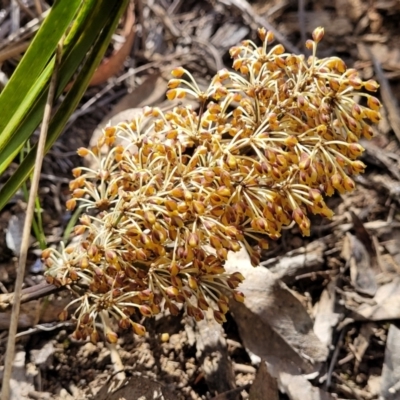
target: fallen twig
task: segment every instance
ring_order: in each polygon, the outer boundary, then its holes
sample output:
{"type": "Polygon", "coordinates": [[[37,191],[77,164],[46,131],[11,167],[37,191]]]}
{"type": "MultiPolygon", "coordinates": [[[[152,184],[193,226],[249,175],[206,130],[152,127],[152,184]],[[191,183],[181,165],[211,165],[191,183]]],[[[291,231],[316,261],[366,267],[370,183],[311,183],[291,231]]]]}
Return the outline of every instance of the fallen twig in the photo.
{"type": "MultiPolygon", "coordinates": [[[[67,289],[64,287],[58,287],[48,284],[45,280],[37,285],[26,288],[21,291],[20,302],[21,304],[44,297],[62,290],[67,289]]],[[[15,292],[11,292],[0,295],[0,310],[3,311],[10,307],[13,303],[13,300],[15,296],[15,292]]]]}

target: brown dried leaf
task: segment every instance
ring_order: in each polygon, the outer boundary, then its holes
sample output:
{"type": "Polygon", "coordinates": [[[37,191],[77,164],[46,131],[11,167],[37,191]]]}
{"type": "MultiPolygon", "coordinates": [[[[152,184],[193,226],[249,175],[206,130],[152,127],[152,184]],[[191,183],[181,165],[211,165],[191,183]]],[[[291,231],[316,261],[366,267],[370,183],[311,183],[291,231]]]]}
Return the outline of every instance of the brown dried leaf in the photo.
{"type": "Polygon", "coordinates": [[[399,399],[400,393],[400,329],[392,323],[389,329],[386,346],[384,362],[381,378],[381,396],[386,400],[394,400],[399,399]]]}
{"type": "Polygon", "coordinates": [[[356,320],[366,320],[375,321],[391,319],[400,319],[400,277],[397,277],[388,283],[379,287],[375,295],[372,300],[372,304],[366,303],[362,304],[356,309],[353,312],[352,318],[356,320]]]}
{"type": "Polygon", "coordinates": [[[276,279],[274,275],[267,269],[263,267],[253,267],[250,262],[249,257],[245,249],[235,253],[229,254],[225,267],[229,273],[240,271],[246,278],[239,288],[246,296],[244,304],[232,302],[231,308],[243,342],[248,351],[269,362],[274,363],[277,359],[286,361],[309,373],[315,371],[318,367],[318,363],[326,360],[328,349],[317,337],[313,331],[313,323],[307,312],[300,302],[281,281],[276,279]]]}
{"type": "Polygon", "coordinates": [[[135,28],[134,30],[135,18],[133,4],[132,1],[127,9],[123,32],[122,33],[125,38],[125,41],[120,48],[115,50],[109,58],[104,59],[95,72],[90,82],[89,86],[95,86],[105,82],[111,77],[117,74],[122,69],[124,61],[129,54],[132,47],[135,35],[135,28]]]}
{"type": "Polygon", "coordinates": [[[258,369],[256,377],[253,383],[249,392],[249,400],[266,400],[264,399],[273,400],[278,400],[279,398],[278,388],[277,381],[269,373],[265,362],[261,362],[259,369],[258,369]]]}
{"type": "Polygon", "coordinates": [[[374,272],[371,266],[371,257],[364,244],[355,236],[349,233],[347,233],[344,243],[341,255],[347,262],[350,268],[350,275],[352,283],[357,292],[372,296],[377,292],[377,285],[374,272]]]}
{"type": "Polygon", "coordinates": [[[336,294],[335,290],[336,284],[336,279],[333,279],[327,286],[323,291],[318,302],[315,307],[315,314],[314,331],[317,336],[325,345],[330,346],[332,342],[332,335],[334,327],[336,326],[339,320],[339,314],[334,312],[336,294]]]}
{"type": "Polygon", "coordinates": [[[324,252],[326,248],[326,244],[321,240],[317,240],[304,247],[291,251],[286,254],[282,257],[271,259],[262,264],[266,267],[273,273],[277,279],[279,279],[288,284],[296,281],[296,277],[302,274],[320,270],[324,263],[324,252]]]}

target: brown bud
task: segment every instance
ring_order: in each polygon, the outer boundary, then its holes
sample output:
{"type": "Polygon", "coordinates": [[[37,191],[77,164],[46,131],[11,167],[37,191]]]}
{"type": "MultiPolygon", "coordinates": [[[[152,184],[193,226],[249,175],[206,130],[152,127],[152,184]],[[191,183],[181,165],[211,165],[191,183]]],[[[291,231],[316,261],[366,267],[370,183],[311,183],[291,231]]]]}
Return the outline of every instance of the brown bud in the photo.
{"type": "Polygon", "coordinates": [[[240,283],[244,281],[245,279],[245,277],[239,272],[234,272],[234,273],[230,275],[231,279],[235,279],[236,280],[240,283]]]}
{"type": "Polygon", "coordinates": [[[59,313],[58,318],[61,321],[66,321],[68,318],[68,311],[65,309],[63,310],[59,313]]]}
{"type": "Polygon", "coordinates": [[[219,196],[224,197],[230,197],[231,195],[231,191],[228,187],[224,186],[220,186],[216,191],[219,196]]]}
{"type": "Polygon", "coordinates": [[[226,318],[224,314],[219,311],[215,310],[213,312],[214,319],[220,324],[224,324],[222,323],[226,322],[226,318]]]}
{"type": "Polygon", "coordinates": [[[100,336],[98,332],[96,331],[98,330],[94,330],[90,335],[90,339],[93,344],[97,344],[99,342],[100,338],[100,336]]]}
{"type": "Polygon", "coordinates": [[[69,199],[66,203],[66,209],[69,211],[71,211],[75,209],[77,203],[75,198],[73,198],[69,199]]]}
{"type": "Polygon", "coordinates": [[[174,76],[176,78],[180,78],[185,74],[186,70],[182,67],[176,67],[178,68],[174,68],[171,72],[172,76],[174,76]]]}
{"type": "Polygon", "coordinates": [[[166,302],[166,306],[169,310],[171,314],[171,315],[176,316],[179,314],[179,309],[177,305],[170,302],[166,302]]]}
{"type": "Polygon", "coordinates": [[[376,92],[378,90],[379,86],[379,85],[376,81],[372,80],[367,80],[369,81],[364,82],[364,86],[366,90],[376,92]]]}
{"type": "Polygon", "coordinates": [[[381,104],[379,100],[376,98],[372,96],[368,96],[367,102],[368,106],[369,107],[373,110],[377,111],[381,108],[381,104]]]}
{"type": "Polygon", "coordinates": [[[41,256],[42,260],[44,260],[50,257],[50,256],[52,252],[53,251],[49,248],[48,248],[44,250],[43,249],[41,256]]]}
{"type": "Polygon", "coordinates": [[[84,234],[86,230],[86,226],[82,225],[76,225],[74,228],[74,232],[75,236],[79,236],[84,234]]]}
{"type": "Polygon", "coordinates": [[[68,274],[69,278],[73,281],[77,281],[79,278],[79,277],[75,269],[70,269],[68,274]]]}
{"type": "Polygon", "coordinates": [[[117,255],[115,251],[111,250],[106,250],[105,253],[105,258],[108,263],[112,264],[116,262],[117,260],[117,255]]]}
{"type": "Polygon", "coordinates": [[[199,244],[199,237],[197,233],[193,232],[189,233],[187,240],[188,245],[193,248],[196,248],[199,244]]]}
{"type": "Polygon", "coordinates": [[[218,248],[216,252],[219,259],[222,260],[227,260],[228,256],[228,250],[225,248],[223,247],[219,249],[218,248]]]}
{"type": "Polygon", "coordinates": [[[79,156],[84,157],[88,155],[89,154],[89,150],[87,148],[81,147],[79,149],[78,147],[77,153],[79,156]]]}
{"type": "Polygon", "coordinates": [[[356,143],[350,143],[348,147],[349,151],[353,156],[357,157],[361,155],[363,153],[364,149],[360,144],[356,143]]]}
{"type": "Polygon", "coordinates": [[[98,253],[98,249],[96,245],[92,244],[89,248],[87,252],[88,256],[92,259],[96,257],[98,253]]]}
{"type": "Polygon", "coordinates": [[[153,292],[148,288],[138,293],[138,297],[143,301],[147,301],[153,297],[153,292]]]}
{"type": "Polygon", "coordinates": [[[171,281],[172,285],[176,288],[182,288],[183,284],[182,279],[177,275],[175,276],[171,276],[171,281]]]}
{"type": "Polygon", "coordinates": [[[312,35],[313,39],[316,43],[319,43],[322,39],[324,36],[324,28],[322,27],[318,27],[313,31],[312,35]]]}
{"type": "Polygon", "coordinates": [[[73,176],[76,178],[80,176],[82,172],[82,170],[79,166],[78,168],[74,168],[72,171],[73,176]]]}
{"type": "Polygon", "coordinates": [[[146,305],[141,305],[139,308],[140,313],[144,316],[147,317],[148,317],[152,316],[152,312],[150,307],[146,305]]]}
{"type": "Polygon", "coordinates": [[[78,329],[76,330],[75,330],[71,336],[76,340],[78,340],[78,341],[82,339],[83,337],[82,333],[78,329]]]}
{"type": "Polygon", "coordinates": [[[165,205],[168,211],[173,211],[177,210],[177,202],[173,200],[166,200],[165,205]]]}
{"type": "Polygon", "coordinates": [[[197,281],[194,277],[190,276],[188,278],[188,284],[190,288],[194,291],[197,291],[198,290],[198,286],[197,281]]]}
{"type": "Polygon", "coordinates": [[[204,310],[204,311],[208,309],[209,308],[209,304],[208,303],[204,297],[199,297],[197,300],[198,307],[202,310],[204,310]]]}
{"type": "Polygon", "coordinates": [[[195,212],[200,215],[203,215],[205,211],[205,207],[203,203],[195,200],[196,201],[193,201],[192,205],[195,212]]]}
{"type": "Polygon", "coordinates": [[[172,196],[178,198],[183,198],[184,196],[184,190],[181,188],[176,188],[172,189],[170,193],[171,195],[172,196]]]}
{"type": "Polygon", "coordinates": [[[217,302],[218,307],[220,311],[224,314],[226,314],[228,312],[229,308],[228,304],[225,300],[221,299],[220,298],[217,302]]]}
{"type": "Polygon", "coordinates": [[[309,39],[309,40],[306,41],[305,46],[307,49],[312,50],[314,45],[314,41],[313,41],[309,39]]]}
{"type": "Polygon", "coordinates": [[[171,275],[171,276],[175,276],[179,274],[180,270],[179,266],[177,265],[176,261],[172,261],[170,267],[169,266],[169,271],[171,275]]]}
{"type": "Polygon", "coordinates": [[[311,163],[311,158],[309,154],[308,153],[302,152],[300,156],[300,160],[299,167],[301,170],[305,170],[308,169],[311,163]]]}
{"type": "Polygon", "coordinates": [[[266,29],[263,26],[262,28],[258,28],[258,35],[261,41],[264,41],[266,37],[267,33],[266,29]]]}
{"type": "Polygon", "coordinates": [[[173,298],[177,296],[178,296],[179,292],[179,291],[176,287],[172,286],[168,287],[167,287],[165,291],[167,295],[171,298],[173,298]]]}
{"type": "Polygon", "coordinates": [[[211,246],[215,248],[216,249],[218,249],[222,247],[222,244],[220,239],[216,236],[210,236],[210,242],[211,246]]]}
{"type": "Polygon", "coordinates": [[[245,299],[245,297],[243,293],[239,291],[233,291],[233,296],[236,301],[239,302],[243,303],[245,299]]]}
{"type": "Polygon", "coordinates": [[[154,213],[151,211],[149,210],[144,212],[144,218],[148,224],[153,225],[156,221],[156,217],[154,213]]]}
{"type": "Polygon", "coordinates": [[[230,244],[230,250],[236,252],[240,250],[241,248],[240,243],[236,241],[231,241],[230,244]]]}
{"type": "Polygon", "coordinates": [[[106,338],[109,343],[113,344],[117,343],[118,339],[118,337],[117,333],[113,332],[114,331],[110,331],[105,334],[106,338]]]}

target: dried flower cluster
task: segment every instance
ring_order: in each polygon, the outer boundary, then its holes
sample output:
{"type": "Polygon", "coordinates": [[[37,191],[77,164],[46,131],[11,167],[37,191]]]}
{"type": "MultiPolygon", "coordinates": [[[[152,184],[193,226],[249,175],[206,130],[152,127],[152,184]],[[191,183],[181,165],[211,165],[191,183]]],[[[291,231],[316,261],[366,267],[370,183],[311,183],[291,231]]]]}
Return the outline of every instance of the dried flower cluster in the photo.
{"type": "Polygon", "coordinates": [[[48,281],[57,285],[69,285],[77,294],[77,326],[75,337],[99,340],[95,322],[99,316],[105,325],[107,339],[113,343],[117,337],[107,319],[113,316],[122,328],[132,327],[137,334],[144,334],[144,327],[130,318],[135,311],[147,317],[167,309],[175,315],[181,303],[189,315],[200,321],[210,306],[218,323],[224,322],[230,293],[237,301],[243,301],[243,295],[236,289],[244,278],[240,273],[227,274],[223,267],[229,251],[237,251],[243,245],[248,251],[255,266],[259,263],[261,250],[268,248],[268,239],[278,239],[283,228],[295,223],[304,235],[310,234],[310,213],[331,217],[332,213],[322,196],[354,189],[354,183],[350,176],[363,172],[365,165],[356,159],[364,150],[358,143],[359,137],[372,137],[370,124],[379,121],[379,100],[363,91],[376,91],[379,85],[373,80],[362,82],[355,69],[348,69],[338,57],[316,58],[317,43],[323,38],[323,28],[317,28],[306,45],[314,54],[307,59],[302,55],[286,54],[282,45],[268,46],[273,40],[273,33],[260,29],[261,48],[249,40],[231,49],[234,71],[220,70],[203,92],[188,71],[182,68],[174,69],[167,94],[169,99],[181,99],[190,94],[199,102],[199,111],[184,105],[165,113],[157,108],[145,108],[142,115],[130,123],[106,128],[95,149],[78,149],[80,156],[91,156],[97,160],[98,169],[76,168],[70,186],[73,195],[66,205],[71,210],[79,203],[95,212],[84,214],[75,230],[80,242],[59,252],[49,249],[44,252],[48,281]],[[358,96],[365,97],[365,106],[356,103],[358,96]]]}

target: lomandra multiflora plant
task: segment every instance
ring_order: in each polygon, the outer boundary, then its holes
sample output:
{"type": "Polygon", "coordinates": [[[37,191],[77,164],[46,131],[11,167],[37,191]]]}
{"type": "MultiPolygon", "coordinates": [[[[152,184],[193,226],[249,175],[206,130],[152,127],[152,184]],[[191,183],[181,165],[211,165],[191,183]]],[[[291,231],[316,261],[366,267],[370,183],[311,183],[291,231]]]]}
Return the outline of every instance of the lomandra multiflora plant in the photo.
{"type": "MultiPolygon", "coordinates": [[[[371,123],[379,122],[379,100],[367,93],[379,89],[375,80],[362,81],[355,69],[347,69],[341,58],[331,57],[320,59],[316,57],[317,44],[323,37],[323,28],[317,28],[306,44],[313,56],[287,54],[281,44],[270,47],[274,35],[262,28],[258,31],[261,47],[248,40],[231,49],[234,72],[225,69],[218,72],[205,91],[201,90],[190,73],[183,68],[173,69],[167,97],[172,100],[192,96],[198,101],[198,108],[182,105],[164,113],[158,108],[146,108],[133,122],[106,128],[94,149],[79,148],[79,155],[96,159],[96,169],[80,167],[73,170],[74,179],[70,184],[72,197],[66,204],[70,211],[79,203],[87,210],[75,228],[77,243],[58,252],[52,248],[44,251],[48,282],[60,286],[68,286],[76,295],[74,316],[78,324],[73,336],[78,339],[90,337],[94,343],[100,338],[96,322],[102,321],[106,338],[111,342],[118,340],[114,320],[122,329],[131,328],[138,334],[145,334],[145,329],[132,314],[152,316],[166,309],[176,315],[183,306],[189,316],[201,321],[210,307],[217,322],[224,323],[230,294],[238,301],[243,301],[243,295],[237,288],[245,277],[238,273],[226,274],[224,263],[230,251],[235,252],[245,246],[255,267],[259,263],[261,251],[267,248],[269,239],[278,239],[283,228],[297,224],[303,235],[310,235],[310,214],[318,214],[331,219],[333,213],[324,202],[324,197],[353,190],[355,186],[351,176],[363,172],[365,165],[356,158],[364,151],[358,139],[372,137],[371,123]],[[365,100],[359,106],[357,98],[365,100]]],[[[60,317],[68,318],[66,309],[60,317]]]]}

